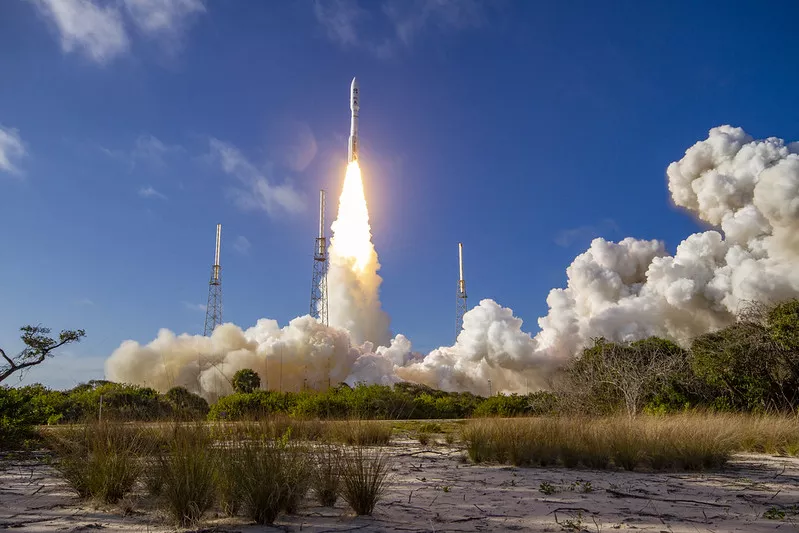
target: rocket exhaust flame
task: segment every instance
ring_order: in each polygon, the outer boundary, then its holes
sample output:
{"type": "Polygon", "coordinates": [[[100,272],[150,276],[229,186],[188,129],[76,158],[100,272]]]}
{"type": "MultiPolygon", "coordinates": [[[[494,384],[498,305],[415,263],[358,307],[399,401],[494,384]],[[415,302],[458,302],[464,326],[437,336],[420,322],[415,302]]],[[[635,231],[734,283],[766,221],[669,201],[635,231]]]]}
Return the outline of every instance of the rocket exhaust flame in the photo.
{"type": "Polygon", "coordinates": [[[345,180],[339,202],[338,217],[332,226],[333,235],[332,246],[339,259],[351,259],[353,263],[353,271],[363,272],[375,254],[374,248],[371,242],[371,231],[369,223],[369,217],[360,170],[358,162],[354,161],[348,165],[345,180]]]}

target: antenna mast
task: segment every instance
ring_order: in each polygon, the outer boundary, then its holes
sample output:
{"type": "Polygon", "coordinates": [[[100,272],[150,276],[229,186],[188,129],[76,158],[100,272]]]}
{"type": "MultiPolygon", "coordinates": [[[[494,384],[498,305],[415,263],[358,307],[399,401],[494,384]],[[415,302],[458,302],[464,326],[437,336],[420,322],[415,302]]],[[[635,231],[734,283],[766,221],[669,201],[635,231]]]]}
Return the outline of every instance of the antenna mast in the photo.
{"type": "Polygon", "coordinates": [[[328,262],[325,232],[325,190],[320,190],[319,223],[319,229],[318,236],[315,240],[313,270],[310,306],[310,315],[315,318],[324,325],[328,325],[328,297],[327,280],[328,262]]]}
{"type": "Polygon", "coordinates": [[[204,335],[209,336],[217,326],[222,323],[222,299],[221,276],[220,254],[221,242],[221,224],[217,224],[215,255],[210,278],[208,300],[206,308],[206,316],[204,330],[204,335]]]}
{"type": "Polygon", "coordinates": [[[463,271],[463,242],[458,242],[459,254],[459,278],[456,296],[456,340],[463,327],[463,318],[468,308],[467,305],[467,296],[464,276],[463,271]]]}

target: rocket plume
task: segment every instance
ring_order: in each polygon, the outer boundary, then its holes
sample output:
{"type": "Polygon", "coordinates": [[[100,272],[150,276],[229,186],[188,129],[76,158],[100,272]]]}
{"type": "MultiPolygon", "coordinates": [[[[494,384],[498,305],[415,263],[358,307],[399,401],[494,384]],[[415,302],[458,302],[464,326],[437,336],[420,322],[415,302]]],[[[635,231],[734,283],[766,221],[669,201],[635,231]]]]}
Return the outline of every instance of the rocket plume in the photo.
{"type": "Polygon", "coordinates": [[[367,208],[357,160],[348,168],[330,250],[330,328],[307,316],[294,319],[281,329],[275,321],[263,319],[245,332],[231,324],[220,325],[210,338],[159,332],[158,338],[145,346],[126,340],[105,363],[108,379],[151,386],[161,390],[180,384],[209,397],[230,392],[229,378],[240,368],[253,368],[270,389],[278,389],[281,377],[283,390],[299,390],[305,378],[314,388],[345,381],[389,384],[406,379],[438,388],[488,394],[490,379],[493,392],[523,392],[544,387],[549,372],[600,335],[614,341],[629,341],[657,334],[687,345],[693,337],[731,324],[740,305],[746,301],[773,302],[799,296],[799,145],[774,138],[755,140],[739,128],[720,125],[686,151],[684,156],[667,167],[668,185],[674,202],[716,228],[688,236],[671,256],[661,241],[626,238],[617,243],[598,238],[566,269],[567,287],[550,290],[547,315],[538,320],[540,331],[534,336],[524,332],[521,319],[492,300],[484,300],[464,315],[463,327],[454,345],[439,348],[424,356],[413,352],[410,341],[401,334],[389,340],[388,318],[379,305],[379,264],[370,233],[367,208]]]}
{"type": "Polygon", "coordinates": [[[374,345],[387,345],[390,337],[388,317],[382,309],[379,299],[379,289],[382,279],[377,273],[380,267],[376,251],[372,243],[368,209],[358,160],[349,163],[339,203],[338,214],[331,227],[332,235],[329,254],[328,288],[330,325],[348,330],[356,343],[370,342],[374,345]]]}

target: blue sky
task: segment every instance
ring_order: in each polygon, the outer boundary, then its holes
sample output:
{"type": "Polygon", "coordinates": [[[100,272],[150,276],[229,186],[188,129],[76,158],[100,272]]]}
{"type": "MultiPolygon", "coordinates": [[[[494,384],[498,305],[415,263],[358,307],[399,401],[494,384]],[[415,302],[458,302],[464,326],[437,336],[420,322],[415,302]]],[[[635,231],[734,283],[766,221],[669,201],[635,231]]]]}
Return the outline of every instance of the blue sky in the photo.
{"type": "Polygon", "coordinates": [[[361,160],[375,243],[383,268],[382,301],[395,333],[405,333],[420,352],[453,342],[458,240],[464,242],[470,303],[489,297],[512,309],[534,334],[549,289],[565,285],[565,268],[597,235],[616,240],[629,236],[664,239],[670,251],[700,225],[670,205],[664,168],[717,124],[739,125],[753,136],[799,140],[797,3],[777,1],[766,8],[743,2],[483,2],[464,0],[243,2],[202,0],[37,0],[0,3],[0,251],[0,348],[19,350],[18,327],[28,323],[88,330],[86,339],[25,378],[64,388],[102,375],[102,361],[125,339],[149,342],[163,326],[177,332],[202,333],[216,222],[223,223],[224,318],[247,328],[262,316],[285,322],[308,311],[318,188],[327,188],[336,199],[344,176],[349,122],[348,88],[354,74],[361,85],[361,160]],[[302,202],[282,202],[272,193],[281,185],[295,190],[302,202]],[[236,167],[223,166],[221,149],[238,160],[236,167]]]}

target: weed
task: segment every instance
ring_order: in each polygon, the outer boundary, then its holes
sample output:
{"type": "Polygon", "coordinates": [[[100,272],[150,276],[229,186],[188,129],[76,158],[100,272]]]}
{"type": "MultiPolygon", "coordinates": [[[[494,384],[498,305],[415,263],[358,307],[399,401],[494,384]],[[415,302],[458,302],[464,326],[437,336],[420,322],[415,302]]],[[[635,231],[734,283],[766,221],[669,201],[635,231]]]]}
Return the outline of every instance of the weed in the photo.
{"type": "Polygon", "coordinates": [[[550,483],[546,481],[545,481],[540,484],[539,488],[539,492],[540,492],[546,495],[550,495],[554,494],[558,491],[555,486],[554,486],[550,483]]]}
{"type": "Polygon", "coordinates": [[[429,433],[422,432],[418,433],[417,438],[419,442],[422,446],[427,446],[430,442],[431,438],[429,433]]]}
{"type": "Polygon", "coordinates": [[[770,520],[781,520],[785,519],[786,515],[785,511],[779,508],[775,507],[771,507],[764,512],[763,517],[770,520]]]}
{"type": "Polygon", "coordinates": [[[449,432],[444,435],[444,443],[447,445],[452,446],[455,442],[455,435],[453,432],[449,432]]]}

